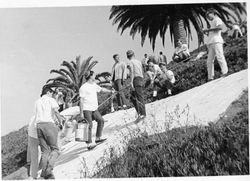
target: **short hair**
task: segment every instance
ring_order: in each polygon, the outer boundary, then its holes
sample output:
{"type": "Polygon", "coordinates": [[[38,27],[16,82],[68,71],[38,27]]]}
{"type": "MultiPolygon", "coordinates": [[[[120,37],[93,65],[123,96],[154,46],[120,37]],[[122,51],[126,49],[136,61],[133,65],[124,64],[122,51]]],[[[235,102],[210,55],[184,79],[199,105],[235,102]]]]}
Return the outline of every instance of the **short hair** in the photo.
{"type": "Polygon", "coordinates": [[[94,74],[94,71],[87,71],[85,75],[86,82],[87,81],[91,78],[90,77],[94,74]]]}
{"type": "Polygon", "coordinates": [[[215,14],[219,14],[218,13],[215,9],[211,8],[209,8],[206,12],[206,16],[211,13],[215,14]]]}
{"type": "Polygon", "coordinates": [[[159,67],[164,66],[166,66],[166,64],[162,62],[160,64],[159,62],[159,67]]]}
{"type": "Polygon", "coordinates": [[[113,57],[114,60],[118,55],[119,54],[114,54],[113,57]]]}
{"type": "Polygon", "coordinates": [[[46,92],[50,92],[54,93],[54,92],[48,85],[44,85],[46,86],[43,86],[41,96],[40,94],[41,97],[46,94],[48,93],[46,92]]]}
{"type": "Polygon", "coordinates": [[[154,63],[152,59],[149,59],[147,62],[148,65],[150,62],[154,63]]]}
{"type": "Polygon", "coordinates": [[[130,58],[133,56],[134,56],[134,51],[132,50],[128,50],[126,53],[127,57],[130,58]]]}
{"type": "Polygon", "coordinates": [[[161,51],[158,53],[162,54],[164,52],[161,51]]]}

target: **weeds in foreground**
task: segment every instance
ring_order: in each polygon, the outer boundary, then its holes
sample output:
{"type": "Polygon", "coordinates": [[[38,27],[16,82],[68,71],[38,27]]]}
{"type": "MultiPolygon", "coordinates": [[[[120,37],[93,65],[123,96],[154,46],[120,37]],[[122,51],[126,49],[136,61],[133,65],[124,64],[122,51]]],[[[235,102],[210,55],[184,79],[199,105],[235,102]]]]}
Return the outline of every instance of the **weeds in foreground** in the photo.
{"type": "MultiPolygon", "coordinates": [[[[249,174],[249,141],[248,118],[248,100],[245,99],[240,112],[233,116],[233,118],[225,121],[219,126],[215,123],[211,123],[207,126],[203,127],[195,126],[176,128],[160,133],[149,135],[146,131],[142,132],[133,132],[137,134],[133,139],[124,140],[125,146],[118,149],[113,147],[108,150],[103,158],[98,164],[99,170],[93,177],[110,178],[135,177],[160,177],[183,176],[202,176],[225,175],[242,175],[249,174]]],[[[129,132],[132,136],[132,131],[129,132]]]]}

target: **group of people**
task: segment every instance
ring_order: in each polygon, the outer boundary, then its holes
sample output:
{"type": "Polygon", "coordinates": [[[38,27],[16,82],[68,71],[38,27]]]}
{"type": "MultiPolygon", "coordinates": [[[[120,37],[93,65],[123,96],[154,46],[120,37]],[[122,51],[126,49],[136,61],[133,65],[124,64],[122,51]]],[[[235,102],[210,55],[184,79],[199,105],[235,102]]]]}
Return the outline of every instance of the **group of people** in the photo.
{"type": "MultiPolygon", "coordinates": [[[[95,79],[95,73],[92,71],[88,71],[85,75],[86,82],[81,86],[79,91],[80,101],[80,118],[85,120],[89,123],[87,146],[89,150],[93,149],[96,145],[96,144],[104,142],[107,138],[102,138],[102,133],[104,126],[104,120],[98,109],[98,105],[97,92],[108,92],[113,94],[117,94],[118,109],[123,109],[127,107],[127,100],[122,91],[129,86],[123,84],[127,78],[128,74],[130,75],[131,100],[138,114],[138,120],[144,119],[146,117],[146,113],[143,90],[146,85],[153,85],[153,97],[157,97],[157,93],[163,92],[164,94],[171,95],[173,86],[175,79],[173,72],[167,69],[167,60],[165,55],[160,52],[160,57],[157,62],[156,62],[145,54],[145,58],[141,61],[135,58],[135,54],[133,50],[129,50],[125,53],[129,62],[127,65],[124,61],[121,61],[118,54],[112,55],[115,62],[112,68],[111,78],[114,90],[110,90],[97,85],[95,79]],[[94,119],[97,123],[95,142],[92,141],[92,122],[94,119]],[[144,85],[145,75],[149,77],[144,85]]],[[[56,91],[44,85],[41,96],[35,103],[35,114],[29,125],[28,132],[28,153],[27,157],[28,167],[28,175],[35,179],[38,177],[38,168],[42,168],[41,177],[48,179],[54,179],[53,168],[56,160],[60,154],[57,141],[59,128],[55,125],[61,125],[65,118],[61,116],[58,111],[60,107],[53,95],[56,95],[59,100],[61,95],[60,91],[56,91]],[[42,153],[40,163],[38,165],[38,145],[39,145],[42,153]]],[[[209,29],[203,30],[204,34],[207,34],[208,38],[207,47],[208,45],[208,57],[207,62],[208,80],[212,80],[214,77],[214,60],[216,56],[224,76],[227,75],[228,69],[226,61],[223,52],[223,40],[221,36],[222,25],[222,21],[217,15],[215,10],[209,9],[206,14],[211,26],[209,29]]],[[[178,47],[173,58],[177,61],[190,56],[187,46],[180,41],[178,41],[178,47]]]]}

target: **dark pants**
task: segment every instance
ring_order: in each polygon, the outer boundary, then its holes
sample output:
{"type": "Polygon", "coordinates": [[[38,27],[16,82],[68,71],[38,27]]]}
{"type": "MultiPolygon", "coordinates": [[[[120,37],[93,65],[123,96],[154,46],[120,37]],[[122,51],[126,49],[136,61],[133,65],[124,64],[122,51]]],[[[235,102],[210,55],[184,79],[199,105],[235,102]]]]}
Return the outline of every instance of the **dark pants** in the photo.
{"type": "Polygon", "coordinates": [[[97,123],[96,137],[100,138],[102,135],[102,133],[104,125],[104,120],[98,110],[94,111],[89,111],[85,110],[84,112],[83,110],[84,116],[88,122],[89,126],[88,135],[88,139],[87,143],[92,143],[92,129],[93,125],[92,120],[95,120],[97,123]]]}
{"type": "Polygon", "coordinates": [[[173,86],[173,85],[170,81],[166,80],[162,80],[164,81],[155,81],[154,84],[154,90],[157,89],[158,86],[160,88],[157,90],[161,92],[162,91],[167,91],[168,89],[172,90],[173,86]]]}
{"type": "MultiPolygon", "coordinates": [[[[121,92],[117,93],[117,98],[118,106],[121,106],[126,105],[127,101],[123,92],[122,90],[121,92]]],[[[122,80],[120,79],[118,79],[114,81],[114,88],[116,91],[120,91],[123,87],[122,84],[122,80]]]]}
{"type": "Polygon", "coordinates": [[[50,122],[42,122],[37,124],[37,132],[40,148],[41,146],[41,150],[42,154],[40,164],[41,162],[42,171],[41,176],[44,177],[48,176],[48,175],[52,174],[53,168],[57,158],[58,158],[59,154],[59,150],[57,142],[58,134],[58,129],[56,125],[54,123],[50,122]]]}
{"type": "Polygon", "coordinates": [[[132,91],[131,96],[131,100],[136,110],[139,115],[145,115],[146,117],[145,102],[144,104],[143,91],[143,86],[144,88],[143,83],[144,85],[143,80],[143,78],[139,77],[135,77],[133,81],[133,85],[135,89],[136,90],[132,91]]]}

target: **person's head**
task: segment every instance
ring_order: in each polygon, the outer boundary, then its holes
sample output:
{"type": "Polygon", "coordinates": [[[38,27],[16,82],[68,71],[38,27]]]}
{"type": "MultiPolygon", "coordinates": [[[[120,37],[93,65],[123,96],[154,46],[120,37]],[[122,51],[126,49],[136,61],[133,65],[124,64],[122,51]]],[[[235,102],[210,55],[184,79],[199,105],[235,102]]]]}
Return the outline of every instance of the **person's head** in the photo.
{"type": "Polygon", "coordinates": [[[159,53],[161,56],[163,54],[161,50],[159,53]]]}
{"type": "Polygon", "coordinates": [[[115,54],[114,53],[113,58],[115,61],[115,62],[119,62],[120,59],[119,54],[115,54]]]}
{"type": "Polygon", "coordinates": [[[214,19],[217,14],[217,11],[215,9],[211,8],[209,9],[208,9],[206,13],[206,17],[211,21],[214,19]]]}
{"type": "Polygon", "coordinates": [[[134,57],[135,57],[134,51],[132,50],[128,50],[126,53],[128,59],[130,60],[134,57]]]}
{"type": "Polygon", "coordinates": [[[166,65],[165,63],[160,63],[159,66],[161,70],[161,71],[165,72],[167,70],[166,65]]]}
{"type": "Polygon", "coordinates": [[[178,38],[176,45],[179,47],[183,46],[182,45],[182,41],[179,39],[178,38]]]}
{"type": "Polygon", "coordinates": [[[88,71],[85,75],[86,82],[87,81],[91,81],[91,82],[95,81],[95,75],[94,71],[88,71]]]}
{"type": "Polygon", "coordinates": [[[144,57],[147,58],[149,56],[146,54],[144,54],[144,57]]]}
{"type": "Polygon", "coordinates": [[[50,97],[52,97],[54,92],[51,88],[45,85],[42,89],[41,97],[44,95],[46,95],[50,97]]]}
{"type": "Polygon", "coordinates": [[[147,62],[148,66],[151,67],[155,64],[154,63],[152,59],[149,59],[147,62]]]}

